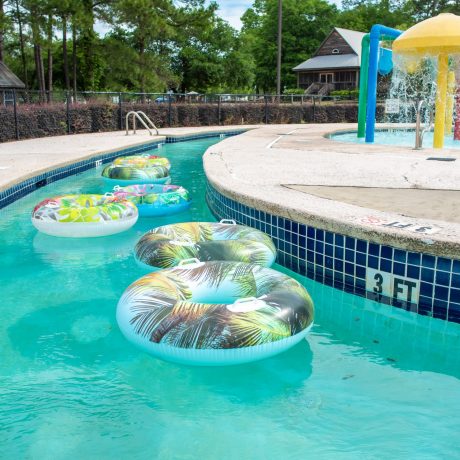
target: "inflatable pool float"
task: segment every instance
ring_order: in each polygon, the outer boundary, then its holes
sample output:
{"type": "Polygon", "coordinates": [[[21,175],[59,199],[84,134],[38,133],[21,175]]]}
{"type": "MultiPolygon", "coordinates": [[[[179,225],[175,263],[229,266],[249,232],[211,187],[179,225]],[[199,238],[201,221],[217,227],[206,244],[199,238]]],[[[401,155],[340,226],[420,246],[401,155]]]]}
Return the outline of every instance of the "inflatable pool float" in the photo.
{"type": "Polygon", "coordinates": [[[117,165],[112,163],[104,168],[101,174],[105,181],[112,186],[119,185],[153,184],[170,184],[171,180],[168,168],[161,166],[153,166],[117,165]]]}
{"type": "Polygon", "coordinates": [[[166,168],[169,170],[171,166],[169,161],[167,158],[154,155],[145,154],[143,155],[123,156],[115,159],[112,164],[117,165],[134,165],[143,167],[148,166],[161,166],[166,168]]]}
{"type": "Polygon", "coordinates": [[[223,220],[219,223],[195,222],[174,224],[160,227],[151,230],[142,236],[135,247],[135,253],[137,260],[143,264],[159,268],[170,268],[178,265],[182,259],[196,258],[201,261],[222,260],[257,264],[270,267],[276,259],[276,249],[270,237],[261,231],[246,226],[236,225],[234,221],[223,220]]]}
{"type": "Polygon", "coordinates": [[[185,260],[181,266],[152,273],[141,278],[128,287],[119,301],[117,309],[117,321],[124,336],[131,342],[146,352],[165,360],[194,365],[227,365],[244,363],[269,357],[282,352],[303,340],[312,325],[314,316],[313,303],[306,289],[292,278],[279,272],[259,265],[231,262],[201,262],[185,260]]]}
{"type": "Polygon", "coordinates": [[[64,237],[96,237],[114,234],[127,230],[135,224],[138,218],[138,211],[135,205],[128,201],[116,197],[112,194],[100,195],[82,195],[64,195],[41,201],[34,209],[32,215],[32,222],[36,229],[48,235],[64,237]]]}
{"type": "Polygon", "coordinates": [[[137,206],[140,217],[164,216],[169,215],[183,211],[190,207],[191,201],[187,190],[181,186],[153,184],[141,184],[123,187],[115,186],[114,191],[115,196],[128,200],[137,206]]]}

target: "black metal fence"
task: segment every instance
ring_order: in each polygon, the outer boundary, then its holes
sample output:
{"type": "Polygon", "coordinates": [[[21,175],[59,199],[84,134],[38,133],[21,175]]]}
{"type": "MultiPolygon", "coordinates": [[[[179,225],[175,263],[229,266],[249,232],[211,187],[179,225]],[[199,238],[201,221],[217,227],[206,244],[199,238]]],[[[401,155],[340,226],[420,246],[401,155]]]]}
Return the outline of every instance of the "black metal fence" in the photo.
{"type": "MultiPolygon", "coordinates": [[[[148,107],[153,111],[162,112],[162,126],[179,126],[174,119],[174,114],[181,108],[183,112],[186,106],[204,106],[203,110],[215,113],[213,124],[221,124],[221,114],[225,107],[233,107],[237,104],[252,106],[256,110],[263,113],[260,122],[269,123],[270,113],[275,107],[298,106],[308,105],[313,108],[313,117],[317,106],[331,104],[348,104],[357,100],[353,97],[345,97],[299,94],[285,95],[261,94],[210,94],[188,93],[184,94],[172,93],[99,92],[85,92],[59,91],[45,92],[22,90],[0,90],[0,116],[2,111],[9,112],[8,120],[13,121],[15,138],[20,138],[22,114],[28,112],[43,113],[54,110],[60,114],[61,119],[60,124],[64,123],[64,115],[61,111],[65,110],[65,133],[79,132],[72,125],[72,116],[78,108],[84,110],[85,106],[89,107],[98,105],[110,107],[117,112],[117,120],[113,129],[124,129],[124,116],[137,105],[141,104],[148,107]],[[21,117],[17,117],[20,111],[21,117]]],[[[46,117],[43,117],[43,123],[46,123],[46,117]]]]}

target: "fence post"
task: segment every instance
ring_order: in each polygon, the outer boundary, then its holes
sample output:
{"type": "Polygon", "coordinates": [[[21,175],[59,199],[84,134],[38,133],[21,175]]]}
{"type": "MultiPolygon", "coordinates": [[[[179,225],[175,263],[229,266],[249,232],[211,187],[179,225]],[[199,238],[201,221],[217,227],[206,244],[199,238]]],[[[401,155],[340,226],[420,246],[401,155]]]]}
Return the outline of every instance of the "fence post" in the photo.
{"type": "Polygon", "coordinates": [[[313,102],[313,123],[315,123],[316,115],[316,99],[313,97],[312,96],[313,102]]]}
{"type": "Polygon", "coordinates": [[[218,125],[221,125],[221,97],[219,94],[218,99],[218,125]]]}
{"type": "Polygon", "coordinates": [[[123,128],[123,122],[122,103],[122,94],[120,91],[118,94],[118,99],[119,117],[119,130],[122,130],[123,128]]]}
{"type": "Polygon", "coordinates": [[[70,91],[66,90],[66,120],[67,130],[67,134],[69,134],[71,133],[71,129],[70,122],[71,122],[70,117],[70,101],[69,92],[70,91]]]}
{"type": "Polygon", "coordinates": [[[169,94],[168,92],[168,126],[171,127],[172,127],[172,94],[169,94]]]}
{"type": "Polygon", "coordinates": [[[19,128],[18,124],[17,107],[17,99],[16,90],[13,90],[13,108],[14,116],[15,130],[15,134],[16,140],[19,140],[19,128]]]}
{"type": "Polygon", "coordinates": [[[265,94],[264,96],[265,110],[265,124],[268,124],[268,98],[265,94]]]}

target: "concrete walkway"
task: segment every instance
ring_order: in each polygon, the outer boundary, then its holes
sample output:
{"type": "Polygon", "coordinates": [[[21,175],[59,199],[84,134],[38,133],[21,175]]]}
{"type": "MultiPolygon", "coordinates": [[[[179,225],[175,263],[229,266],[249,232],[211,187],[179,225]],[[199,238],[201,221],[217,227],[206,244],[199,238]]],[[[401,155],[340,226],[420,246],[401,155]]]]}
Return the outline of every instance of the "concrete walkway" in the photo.
{"type": "Polygon", "coordinates": [[[0,191],[5,190],[15,184],[49,170],[70,164],[105,153],[158,140],[165,140],[166,136],[181,137],[201,133],[230,131],[245,128],[245,126],[228,126],[224,127],[174,128],[160,130],[160,136],[150,136],[146,130],[138,130],[137,134],[126,136],[124,131],[100,133],[83,134],[32,139],[0,144],[0,191]]]}
{"type": "Polygon", "coordinates": [[[267,126],[224,141],[211,147],[205,155],[205,171],[212,185],[225,195],[250,206],[320,228],[406,249],[460,258],[460,227],[457,213],[459,206],[455,202],[460,192],[460,153],[452,149],[440,152],[432,149],[417,151],[408,148],[378,145],[359,145],[326,139],[327,134],[337,130],[350,130],[357,126],[345,125],[297,125],[267,126]],[[440,155],[458,158],[458,161],[448,162],[426,160],[440,155]],[[435,199],[444,209],[438,212],[429,211],[435,199]],[[440,190],[447,194],[452,193],[448,203],[444,203],[440,190]],[[364,199],[363,187],[369,191],[364,199]],[[415,195],[421,188],[423,195],[415,195]],[[345,187],[348,195],[343,197],[345,187]]]}

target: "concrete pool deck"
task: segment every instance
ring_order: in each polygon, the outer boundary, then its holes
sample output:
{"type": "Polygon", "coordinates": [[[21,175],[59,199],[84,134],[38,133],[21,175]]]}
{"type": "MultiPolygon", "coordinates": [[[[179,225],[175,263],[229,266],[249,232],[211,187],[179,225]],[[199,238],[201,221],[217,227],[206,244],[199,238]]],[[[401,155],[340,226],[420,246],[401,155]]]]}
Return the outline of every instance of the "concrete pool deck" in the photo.
{"type": "Polygon", "coordinates": [[[144,144],[155,141],[165,141],[166,137],[174,137],[178,139],[192,135],[216,132],[234,131],[238,129],[252,128],[255,126],[230,126],[218,127],[182,128],[160,129],[160,136],[150,136],[146,130],[138,130],[137,134],[126,136],[125,131],[71,135],[22,140],[0,144],[0,191],[5,190],[12,186],[29,178],[53,169],[61,167],[105,153],[116,151],[125,148],[144,144]]]}
{"type": "Polygon", "coordinates": [[[408,250],[456,258],[460,258],[460,221],[458,212],[460,208],[460,161],[433,161],[427,158],[449,157],[460,160],[460,152],[451,149],[440,152],[429,148],[418,151],[409,148],[379,145],[360,145],[327,139],[327,135],[333,131],[356,129],[355,125],[345,124],[323,125],[271,125],[247,132],[235,138],[229,138],[209,148],[204,158],[205,172],[212,186],[222,194],[248,206],[322,229],[408,250]]]}

